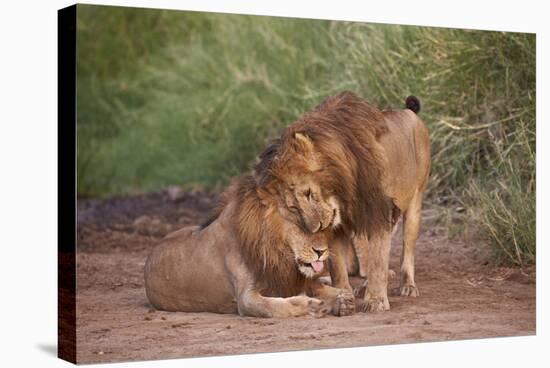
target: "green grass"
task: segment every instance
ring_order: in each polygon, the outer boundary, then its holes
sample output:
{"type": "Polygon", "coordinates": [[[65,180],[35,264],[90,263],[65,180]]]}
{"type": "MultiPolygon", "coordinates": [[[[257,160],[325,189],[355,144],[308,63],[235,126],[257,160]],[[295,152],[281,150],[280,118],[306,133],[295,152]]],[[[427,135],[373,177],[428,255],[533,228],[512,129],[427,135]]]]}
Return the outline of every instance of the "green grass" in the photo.
{"type": "Polygon", "coordinates": [[[465,206],[476,227],[494,247],[498,259],[522,264],[534,261],[535,179],[535,36],[524,34],[264,17],[88,6],[78,5],[78,193],[82,196],[105,196],[158,190],[171,184],[220,189],[233,176],[248,169],[258,153],[269,139],[278,135],[284,127],[329,95],[347,89],[354,91],[380,107],[402,107],[404,98],[411,93],[418,96],[424,105],[421,115],[431,129],[433,164],[428,200],[443,206],[465,206]]]}

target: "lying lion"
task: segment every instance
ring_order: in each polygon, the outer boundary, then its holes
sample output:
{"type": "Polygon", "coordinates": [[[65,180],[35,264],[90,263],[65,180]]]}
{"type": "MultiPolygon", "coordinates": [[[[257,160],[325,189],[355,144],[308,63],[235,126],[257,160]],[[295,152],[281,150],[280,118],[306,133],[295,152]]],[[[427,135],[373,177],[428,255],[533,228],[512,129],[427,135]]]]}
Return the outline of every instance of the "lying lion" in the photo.
{"type": "Polygon", "coordinates": [[[188,227],[167,235],[148,257],[145,267],[145,284],[147,297],[155,308],[170,311],[228,313],[238,313],[243,316],[270,317],[283,317],[312,315],[318,317],[330,312],[335,315],[348,315],[355,312],[354,295],[349,291],[322,284],[318,279],[324,270],[329,256],[328,246],[333,233],[326,229],[339,220],[328,204],[308,207],[308,225],[297,220],[296,213],[300,204],[288,195],[289,181],[296,187],[308,187],[310,200],[317,195],[319,188],[312,184],[316,182],[314,176],[318,171],[317,162],[310,156],[311,145],[299,134],[294,136],[289,148],[294,153],[294,159],[281,171],[268,179],[255,175],[246,175],[236,180],[223,195],[223,201],[215,217],[203,226],[188,227]],[[303,230],[308,226],[315,226],[316,233],[307,233],[303,230]]]}

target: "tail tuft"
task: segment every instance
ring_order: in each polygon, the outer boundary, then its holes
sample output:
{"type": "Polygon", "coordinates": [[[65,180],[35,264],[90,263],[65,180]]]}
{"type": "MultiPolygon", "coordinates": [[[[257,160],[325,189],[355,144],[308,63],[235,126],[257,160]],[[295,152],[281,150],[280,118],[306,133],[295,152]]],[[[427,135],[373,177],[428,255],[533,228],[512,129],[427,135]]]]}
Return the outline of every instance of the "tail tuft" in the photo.
{"type": "Polygon", "coordinates": [[[408,97],[407,97],[405,102],[406,108],[410,109],[411,110],[417,115],[421,108],[421,106],[420,102],[418,98],[414,96],[410,96],[408,97]]]}

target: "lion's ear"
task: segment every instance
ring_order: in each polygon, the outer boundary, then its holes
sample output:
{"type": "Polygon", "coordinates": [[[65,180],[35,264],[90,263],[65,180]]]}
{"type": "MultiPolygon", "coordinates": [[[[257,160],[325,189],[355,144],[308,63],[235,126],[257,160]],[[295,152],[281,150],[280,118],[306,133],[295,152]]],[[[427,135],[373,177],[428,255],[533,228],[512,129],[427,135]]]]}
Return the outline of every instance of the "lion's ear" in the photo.
{"type": "Polygon", "coordinates": [[[302,133],[298,132],[294,134],[294,138],[302,143],[305,148],[310,151],[312,151],[314,147],[311,138],[302,133]]]}

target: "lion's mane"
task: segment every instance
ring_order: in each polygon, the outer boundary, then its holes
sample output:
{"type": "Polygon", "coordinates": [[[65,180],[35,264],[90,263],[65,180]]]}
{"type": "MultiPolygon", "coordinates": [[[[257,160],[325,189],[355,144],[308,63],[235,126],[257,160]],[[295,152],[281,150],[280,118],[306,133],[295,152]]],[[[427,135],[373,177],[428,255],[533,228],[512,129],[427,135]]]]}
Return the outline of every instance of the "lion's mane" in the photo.
{"type": "Polygon", "coordinates": [[[299,294],[304,288],[306,278],[297,268],[294,252],[285,240],[283,220],[279,214],[275,202],[268,198],[261,198],[255,178],[251,175],[246,175],[237,179],[231,192],[235,194],[234,199],[237,203],[237,214],[236,218],[241,246],[243,256],[248,266],[253,272],[265,296],[272,296],[287,297],[299,294]]]}
{"type": "Polygon", "coordinates": [[[284,177],[289,168],[289,163],[295,160],[296,154],[294,134],[300,133],[310,138],[313,142],[322,169],[317,175],[323,188],[340,200],[343,228],[361,234],[374,234],[391,222],[392,201],[384,194],[383,186],[387,164],[386,158],[377,139],[388,131],[382,112],[350,92],[345,92],[327,98],[312,111],[305,114],[285,130],[281,137],[273,141],[260,156],[260,161],[255,168],[255,174],[264,183],[284,177]]]}

